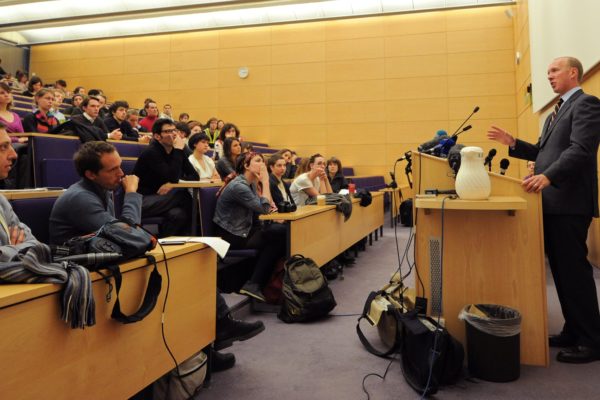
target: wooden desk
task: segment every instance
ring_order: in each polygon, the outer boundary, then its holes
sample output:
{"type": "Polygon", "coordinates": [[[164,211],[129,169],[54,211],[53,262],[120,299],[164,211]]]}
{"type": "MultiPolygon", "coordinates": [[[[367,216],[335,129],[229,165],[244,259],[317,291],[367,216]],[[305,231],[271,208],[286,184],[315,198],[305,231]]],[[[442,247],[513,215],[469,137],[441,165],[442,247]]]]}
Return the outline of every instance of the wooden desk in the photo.
{"type": "Polygon", "coordinates": [[[23,199],[44,198],[53,197],[59,197],[66,190],[8,190],[6,191],[0,191],[0,195],[3,195],[6,199],[10,200],[23,199]]]}
{"type": "Polygon", "coordinates": [[[165,187],[178,188],[185,188],[192,189],[193,198],[192,217],[192,223],[191,230],[193,235],[198,234],[197,229],[199,218],[198,211],[200,208],[199,192],[198,188],[215,187],[219,187],[223,185],[223,182],[219,180],[203,179],[199,181],[181,181],[178,183],[167,183],[165,187]]]}
{"type": "Polygon", "coordinates": [[[382,226],[384,222],[383,197],[383,192],[372,192],[372,202],[370,206],[366,207],[359,206],[359,199],[353,199],[352,216],[345,222],[342,214],[337,211],[333,205],[324,206],[310,205],[299,207],[297,211],[292,213],[276,213],[259,216],[263,220],[284,220],[288,229],[287,255],[300,254],[312,258],[318,265],[322,266],[363,238],[382,226]]]}
{"type": "MultiPolygon", "coordinates": [[[[0,385],[1,398],[9,399],[125,399],[131,396],[173,368],[173,363],[164,346],[161,335],[161,311],[166,292],[165,262],[159,262],[159,269],[163,278],[163,286],[156,308],[141,322],[124,325],[109,318],[115,299],[108,305],[105,300],[107,286],[97,273],[92,274],[94,296],[96,303],[96,325],[84,330],[73,330],[60,320],[59,295],[60,285],[49,284],[21,285],[0,285],[0,363],[4,372],[0,385]]],[[[215,340],[216,296],[216,253],[201,243],[165,247],[170,275],[170,290],[164,319],[166,339],[177,360],[181,362],[215,340]]],[[[124,313],[129,313],[139,306],[151,269],[145,260],[135,260],[122,265],[123,279],[121,302],[124,313]]],[[[158,260],[164,260],[160,248],[152,252],[158,260]]]]}

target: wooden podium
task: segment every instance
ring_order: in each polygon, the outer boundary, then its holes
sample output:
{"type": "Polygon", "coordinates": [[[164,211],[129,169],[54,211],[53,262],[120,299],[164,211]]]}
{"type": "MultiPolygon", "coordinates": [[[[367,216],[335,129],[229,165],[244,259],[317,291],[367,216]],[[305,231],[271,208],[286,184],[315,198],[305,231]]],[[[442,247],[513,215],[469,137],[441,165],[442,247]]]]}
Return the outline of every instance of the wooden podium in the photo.
{"type": "MultiPolygon", "coordinates": [[[[444,199],[448,195],[440,195],[435,198],[415,198],[416,246],[416,262],[418,277],[414,278],[417,292],[429,299],[429,312],[436,316],[440,307],[448,331],[466,346],[464,322],[458,319],[459,312],[467,304],[475,303],[504,305],[519,310],[522,315],[521,332],[521,364],[549,366],[547,323],[546,281],[544,253],[541,194],[525,193],[519,180],[490,172],[491,186],[491,195],[489,200],[472,201],[457,199],[444,199]],[[443,238],[442,233],[442,201],[443,205],[443,238]],[[423,284],[424,294],[418,276],[423,284]]],[[[426,189],[454,190],[454,181],[447,160],[413,152],[413,177],[415,193],[424,194],[426,189]]]]}

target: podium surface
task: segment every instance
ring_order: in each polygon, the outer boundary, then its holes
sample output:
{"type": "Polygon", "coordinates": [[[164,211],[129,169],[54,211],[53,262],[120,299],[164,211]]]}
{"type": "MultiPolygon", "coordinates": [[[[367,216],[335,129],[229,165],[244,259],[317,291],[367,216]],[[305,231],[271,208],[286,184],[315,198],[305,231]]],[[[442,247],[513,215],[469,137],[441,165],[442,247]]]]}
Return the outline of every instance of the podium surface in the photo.
{"type": "MultiPolygon", "coordinates": [[[[434,198],[415,198],[416,252],[416,262],[419,276],[415,279],[417,293],[428,298],[429,312],[434,315],[441,312],[450,333],[466,345],[464,322],[458,319],[459,312],[467,304],[498,304],[516,309],[522,314],[521,333],[521,363],[545,366],[549,365],[546,289],[541,195],[524,191],[519,180],[489,172],[491,183],[491,197],[487,200],[469,200],[453,199],[446,195],[440,195],[434,198]]],[[[427,189],[449,190],[454,188],[454,181],[447,160],[413,152],[413,174],[416,194],[422,194],[427,189]]]]}

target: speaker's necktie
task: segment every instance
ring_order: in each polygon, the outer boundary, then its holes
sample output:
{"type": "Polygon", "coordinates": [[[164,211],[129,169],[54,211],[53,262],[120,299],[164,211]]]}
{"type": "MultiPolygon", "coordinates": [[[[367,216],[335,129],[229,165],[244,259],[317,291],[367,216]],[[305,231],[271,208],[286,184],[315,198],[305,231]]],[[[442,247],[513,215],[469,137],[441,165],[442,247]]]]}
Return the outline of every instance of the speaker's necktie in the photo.
{"type": "Polygon", "coordinates": [[[551,115],[550,122],[550,126],[553,123],[557,115],[560,108],[564,101],[561,97],[556,104],[553,111],[551,115]]]}

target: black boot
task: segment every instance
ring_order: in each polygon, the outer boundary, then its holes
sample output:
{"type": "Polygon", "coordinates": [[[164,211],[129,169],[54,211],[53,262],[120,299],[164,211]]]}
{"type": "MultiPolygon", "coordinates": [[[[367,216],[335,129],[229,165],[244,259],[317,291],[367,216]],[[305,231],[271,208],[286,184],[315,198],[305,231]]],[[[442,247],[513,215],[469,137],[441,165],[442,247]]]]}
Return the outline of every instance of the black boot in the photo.
{"type": "Polygon", "coordinates": [[[239,320],[233,319],[229,313],[227,317],[217,320],[216,329],[216,339],[214,345],[214,350],[220,350],[231,346],[234,341],[245,341],[257,335],[265,329],[264,325],[262,321],[247,322],[239,320]]]}
{"type": "Polygon", "coordinates": [[[212,352],[212,372],[220,372],[232,368],[235,364],[236,360],[234,354],[230,353],[221,353],[213,349],[212,352]]]}

